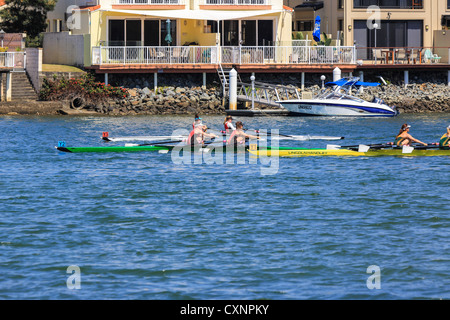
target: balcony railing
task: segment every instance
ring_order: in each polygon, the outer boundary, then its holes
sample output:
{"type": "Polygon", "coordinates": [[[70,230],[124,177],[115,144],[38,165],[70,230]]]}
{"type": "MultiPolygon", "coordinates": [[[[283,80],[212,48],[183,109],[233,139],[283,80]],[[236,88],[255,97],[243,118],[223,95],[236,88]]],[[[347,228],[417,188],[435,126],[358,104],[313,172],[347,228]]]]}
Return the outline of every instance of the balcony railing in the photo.
{"type": "Polygon", "coordinates": [[[136,64],[243,64],[283,64],[287,65],[306,64],[356,64],[356,56],[355,47],[304,46],[243,46],[233,47],[229,46],[225,47],[213,46],[182,46],[160,47],[139,46],[133,47],[107,46],[102,46],[98,47],[93,47],[92,56],[92,65],[119,64],[125,65],[136,64]]]}
{"type": "Polygon", "coordinates": [[[219,5],[223,6],[232,5],[236,6],[239,5],[270,5],[271,0],[201,0],[201,4],[204,5],[219,5]]]}
{"type": "Polygon", "coordinates": [[[423,9],[423,0],[375,0],[371,1],[361,0],[354,0],[353,5],[355,9],[360,9],[362,8],[367,9],[371,5],[377,6],[381,9],[423,9]]]}
{"type": "Polygon", "coordinates": [[[24,52],[0,52],[0,68],[24,69],[26,68],[26,61],[24,52]]]}
{"type": "Polygon", "coordinates": [[[185,0],[113,0],[112,4],[117,5],[181,5],[185,4],[185,0]]]}
{"type": "Polygon", "coordinates": [[[365,64],[373,64],[375,65],[380,64],[384,65],[393,64],[437,64],[441,63],[446,64],[450,64],[450,47],[372,47],[358,47],[356,50],[356,54],[357,60],[361,61],[365,64]]]}

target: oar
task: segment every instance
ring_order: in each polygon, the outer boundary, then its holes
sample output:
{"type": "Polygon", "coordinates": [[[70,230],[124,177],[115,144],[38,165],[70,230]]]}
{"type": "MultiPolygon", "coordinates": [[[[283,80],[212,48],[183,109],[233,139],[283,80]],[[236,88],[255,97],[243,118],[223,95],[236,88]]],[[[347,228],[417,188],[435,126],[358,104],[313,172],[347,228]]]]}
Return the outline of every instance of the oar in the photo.
{"type": "Polygon", "coordinates": [[[168,141],[163,141],[151,143],[139,144],[126,144],[124,145],[128,147],[135,146],[149,146],[162,144],[175,143],[179,143],[185,141],[183,140],[179,140],[173,141],[175,140],[170,140],[168,141]]]}
{"type": "MultiPolygon", "coordinates": [[[[279,137],[286,138],[299,141],[318,140],[340,140],[345,139],[345,137],[339,136],[340,137],[334,136],[321,136],[301,135],[292,135],[278,134],[279,137]]],[[[260,131],[261,130],[249,129],[244,129],[247,131],[253,131],[259,135],[260,131]]],[[[277,139],[281,140],[280,138],[277,139]]]]}
{"type": "MultiPolygon", "coordinates": [[[[392,145],[385,143],[381,143],[377,144],[368,144],[365,146],[369,146],[371,148],[379,148],[388,147],[392,147],[392,145]]],[[[359,145],[340,146],[342,148],[357,148],[362,144],[357,144],[359,145]]]]}

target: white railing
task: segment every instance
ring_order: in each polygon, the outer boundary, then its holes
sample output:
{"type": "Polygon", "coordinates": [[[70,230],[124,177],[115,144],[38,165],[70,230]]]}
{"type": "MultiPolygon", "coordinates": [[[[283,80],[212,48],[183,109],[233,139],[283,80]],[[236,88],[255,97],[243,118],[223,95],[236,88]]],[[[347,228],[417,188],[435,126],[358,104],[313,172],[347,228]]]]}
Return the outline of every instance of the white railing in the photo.
{"type": "Polygon", "coordinates": [[[136,46],[132,47],[116,46],[102,46],[98,47],[93,47],[92,56],[92,65],[113,64],[229,64],[339,64],[356,64],[356,56],[355,47],[331,46],[230,46],[223,47],[213,46],[172,46],[168,47],[152,46],[136,46]]]}
{"type": "Polygon", "coordinates": [[[256,47],[222,47],[221,63],[254,64],[339,64],[355,64],[355,48],[351,47],[305,46],[258,46],[256,47]]]}
{"type": "Polygon", "coordinates": [[[171,47],[149,46],[123,47],[118,46],[110,46],[106,47],[93,47],[93,64],[166,64],[218,64],[218,47],[214,46],[169,46],[171,47]]]}
{"type": "Polygon", "coordinates": [[[271,0],[201,0],[200,4],[205,5],[225,5],[223,6],[230,5],[270,5],[271,0]]]}
{"type": "Polygon", "coordinates": [[[24,69],[26,68],[26,64],[25,53],[23,52],[0,52],[0,68],[24,69]]]}
{"type": "Polygon", "coordinates": [[[185,0],[113,0],[112,4],[119,5],[181,5],[185,4],[185,0]]]}

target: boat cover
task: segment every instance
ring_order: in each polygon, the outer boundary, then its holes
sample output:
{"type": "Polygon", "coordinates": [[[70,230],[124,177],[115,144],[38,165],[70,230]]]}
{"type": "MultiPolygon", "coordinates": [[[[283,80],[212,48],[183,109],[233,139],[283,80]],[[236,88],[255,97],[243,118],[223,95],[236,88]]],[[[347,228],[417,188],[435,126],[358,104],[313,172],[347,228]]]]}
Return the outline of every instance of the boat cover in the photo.
{"type": "Polygon", "coordinates": [[[380,85],[380,83],[362,82],[362,81],[344,78],[333,82],[329,82],[325,84],[328,86],[343,86],[347,85],[348,86],[352,85],[354,86],[358,86],[375,87],[380,85]]]}

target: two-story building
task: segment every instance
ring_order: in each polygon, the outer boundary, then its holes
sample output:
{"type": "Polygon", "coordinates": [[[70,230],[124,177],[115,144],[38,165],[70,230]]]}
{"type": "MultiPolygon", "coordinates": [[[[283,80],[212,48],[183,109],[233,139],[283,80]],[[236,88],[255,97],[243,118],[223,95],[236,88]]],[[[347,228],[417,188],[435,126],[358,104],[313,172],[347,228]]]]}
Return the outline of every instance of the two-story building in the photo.
{"type": "Polygon", "coordinates": [[[60,61],[56,55],[66,58],[81,50],[76,56],[84,56],[82,60],[73,58],[77,63],[101,73],[136,72],[148,73],[165,72],[215,72],[223,66],[236,66],[240,71],[251,72],[297,72],[301,69],[307,72],[324,69],[330,73],[336,63],[350,72],[355,66],[355,55],[353,47],[321,48],[314,46],[292,46],[292,18],[293,10],[284,4],[282,0],[105,0],[90,1],[59,0],[59,9],[49,15],[49,26],[58,26],[59,30],[71,29],[70,33],[60,36],[53,33],[45,36],[44,43],[44,60],[53,54],[52,61],[60,61]],[[70,45],[68,38],[78,37],[77,45],[70,45]],[[60,19],[70,22],[67,26],[60,26],[60,19]]]}

